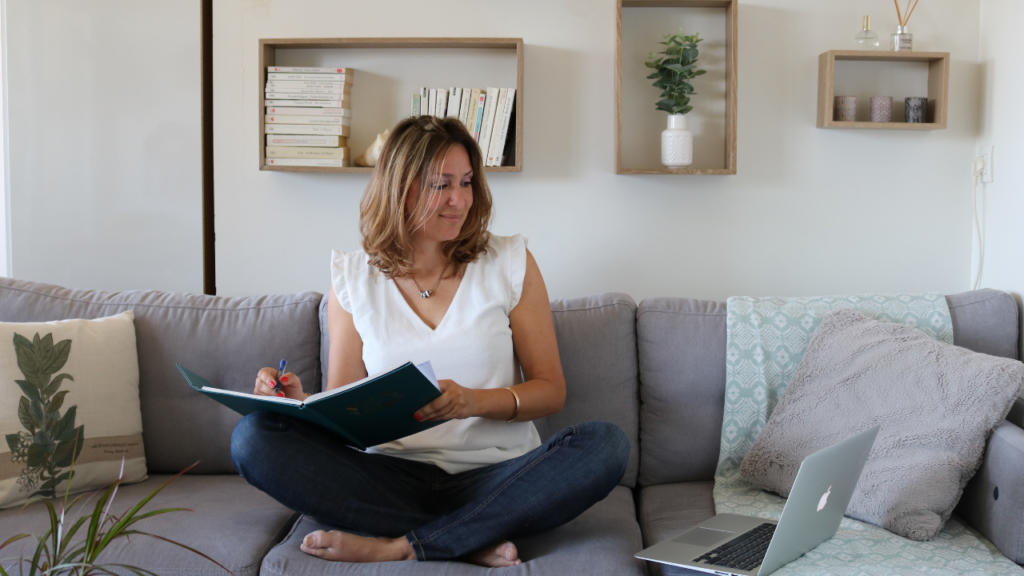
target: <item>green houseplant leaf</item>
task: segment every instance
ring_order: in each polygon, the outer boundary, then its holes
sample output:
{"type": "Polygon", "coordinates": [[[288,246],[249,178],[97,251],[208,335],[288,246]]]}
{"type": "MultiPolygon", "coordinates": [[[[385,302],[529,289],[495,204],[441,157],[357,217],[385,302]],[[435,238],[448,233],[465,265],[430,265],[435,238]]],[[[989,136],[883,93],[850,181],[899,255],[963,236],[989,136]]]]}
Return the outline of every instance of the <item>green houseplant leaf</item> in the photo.
{"type": "Polygon", "coordinates": [[[696,69],[699,52],[698,43],[702,41],[698,34],[684,35],[681,30],[679,33],[666,35],[664,41],[659,43],[666,47],[664,51],[657,54],[650,53],[644,66],[654,70],[646,79],[655,80],[652,86],[663,90],[655,105],[657,110],[665,111],[671,114],[685,114],[693,110],[688,96],[696,94],[690,80],[707,72],[696,69]]]}

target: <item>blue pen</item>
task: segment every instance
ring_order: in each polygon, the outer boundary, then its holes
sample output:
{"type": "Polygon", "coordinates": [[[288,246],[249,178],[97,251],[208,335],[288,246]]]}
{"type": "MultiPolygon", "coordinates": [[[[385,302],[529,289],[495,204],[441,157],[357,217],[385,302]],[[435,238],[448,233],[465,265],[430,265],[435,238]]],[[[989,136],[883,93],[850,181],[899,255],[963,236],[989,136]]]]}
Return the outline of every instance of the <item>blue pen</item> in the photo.
{"type": "Polygon", "coordinates": [[[277,394],[277,396],[282,397],[286,395],[281,391],[282,387],[280,381],[280,377],[285,374],[285,370],[287,366],[287,361],[284,359],[282,359],[279,364],[279,372],[278,377],[275,383],[274,389],[277,394]]]}

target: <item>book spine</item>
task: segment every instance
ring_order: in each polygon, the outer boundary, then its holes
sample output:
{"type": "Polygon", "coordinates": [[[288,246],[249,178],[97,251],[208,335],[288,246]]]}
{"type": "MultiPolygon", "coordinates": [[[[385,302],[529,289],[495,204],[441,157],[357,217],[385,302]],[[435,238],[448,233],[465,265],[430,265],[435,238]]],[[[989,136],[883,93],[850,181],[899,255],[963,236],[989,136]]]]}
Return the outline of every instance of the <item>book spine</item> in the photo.
{"type": "Polygon", "coordinates": [[[266,84],[266,91],[282,91],[287,92],[299,90],[321,90],[325,93],[351,93],[351,85],[342,83],[306,82],[278,81],[268,81],[266,84]]]}
{"type": "Polygon", "coordinates": [[[266,114],[273,114],[299,116],[338,116],[346,118],[351,118],[351,110],[347,108],[333,107],[322,108],[314,107],[307,108],[296,107],[292,102],[285,106],[266,106],[266,114]]]}
{"type": "Polygon", "coordinates": [[[411,116],[415,117],[420,115],[420,94],[412,94],[411,116]]]}
{"type": "Polygon", "coordinates": [[[266,157],[271,158],[325,158],[348,159],[349,155],[349,147],[337,148],[303,147],[277,146],[266,146],[266,157]]]}
{"type": "Polygon", "coordinates": [[[478,141],[486,98],[486,91],[482,89],[473,89],[473,100],[470,105],[471,107],[471,123],[474,140],[478,141]]]}
{"type": "Polygon", "coordinates": [[[420,114],[424,115],[428,114],[429,102],[429,92],[427,88],[421,86],[420,91],[420,102],[421,100],[420,114]]]}
{"type": "Polygon", "coordinates": [[[271,146],[300,146],[323,147],[337,148],[347,146],[347,138],[335,135],[331,136],[305,135],[294,135],[266,134],[266,145],[271,146]]]}
{"type": "Polygon", "coordinates": [[[295,166],[337,167],[348,167],[348,159],[329,159],[307,158],[266,158],[266,165],[295,166]]]}
{"type": "Polygon", "coordinates": [[[268,114],[264,117],[267,124],[291,124],[295,125],[299,124],[314,125],[342,125],[346,126],[350,125],[350,118],[342,116],[312,116],[290,115],[280,115],[268,114]]]}
{"type": "Polygon", "coordinates": [[[444,117],[445,115],[447,104],[447,89],[438,89],[437,100],[437,107],[435,111],[435,116],[440,119],[444,117]]]}
{"type": "MultiPolygon", "coordinates": [[[[281,107],[310,107],[336,109],[339,108],[346,109],[350,109],[350,102],[346,100],[345,101],[331,100],[299,100],[277,99],[269,99],[264,103],[268,108],[281,107]]],[[[325,114],[337,115],[334,111],[325,114]]]]}
{"type": "Polygon", "coordinates": [[[453,87],[449,92],[449,97],[446,117],[458,117],[461,100],[461,89],[453,87]]]}
{"type": "Polygon", "coordinates": [[[267,73],[303,73],[307,74],[311,73],[338,74],[352,75],[355,71],[350,68],[309,67],[290,67],[268,66],[267,73]]]}
{"type": "Polygon", "coordinates": [[[508,92],[508,88],[500,88],[495,109],[493,125],[491,132],[489,147],[484,159],[484,166],[494,166],[495,157],[500,156],[501,149],[498,141],[500,137],[501,127],[501,123],[504,117],[505,108],[508,92]]]}
{"type": "Polygon", "coordinates": [[[343,74],[318,74],[286,73],[268,73],[268,80],[273,81],[293,81],[316,82],[328,83],[341,82],[351,83],[352,79],[351,75],[343,74]]]}
{"type": "Polygon", "coordinates": [[[268,100],[274,99],[281,100],[331,100],[339,102],[349,102],[352,96],[345,94],[304,94],[292,93],[272,92],[268,91],[264,94],[268,100]]]}
{"type": "Polygon", "coordinates": [[[508,88],[504,103],[504,108],[496,113],[496,126],[495,131],[496,137],[491,147],[491,151],[489,155],[489,166],[502,166],[502,156],[505,146],[512,111],[514,106],[515,88],[508,88]],[[500,129],[498,122],[498,114],[500,114],[500,129]]]}
{"type": "Polygon", "coordinates": [[[483,120],[480,135],[478,139],[478,143],[481,151],[481,155],[485,158],[489,150],[489,146],[495,111],[497,104],[497,99],[500,89],[488,87],[486,91],[487,100],[483,115],[483,120]]]}
{"type": "Polygon", "coordinates": [[[467,88],[463,88],[461,91],[461,100],[459,112],[459,119],[466,127],[468,124],[469,104],[471,97],[471,89],[467,88]]]}
{"type": "Polygon", "coordinates": [[[336,135],[349,136],[350,127],[346,125],[311,125],[265,124],[265,133],[270,134],[288,134],[311,135],[336,135]]]}
{"type": "Polygon", "coordinates": [[[429,89],[428,115],[435,115],[437,94],[437,89],[429,89]]]}

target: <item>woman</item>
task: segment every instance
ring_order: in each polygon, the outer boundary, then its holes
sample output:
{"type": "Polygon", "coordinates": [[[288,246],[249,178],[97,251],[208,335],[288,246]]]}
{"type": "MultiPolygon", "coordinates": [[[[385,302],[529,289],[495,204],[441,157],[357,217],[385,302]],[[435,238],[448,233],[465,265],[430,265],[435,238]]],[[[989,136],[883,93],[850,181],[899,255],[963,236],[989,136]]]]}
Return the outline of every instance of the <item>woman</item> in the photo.
{"type": "MultiPolygon", "coordinates": [[[[542,443],[532,420],[559,412],[566,394],[546,289],[539,270],[522,236],[502,237],[488,234],[492,198],[484,177],[480,150],[459,120],[420,116],[400,121],[388,139],[361,203],[362,252],[332,254],[332,282],[328,306],[329,348],[328,390],[407,362],[431,361],[443,394],[413,415],[418,421],[448,421],[418,434],[361,452],[345,445],[341,438],[308,423],[269,413],[253,413],[241,420],[232,437],[232,456],[242,477],[286,506],[345,531],[316,531],[303,538],[302,551],[322,558],[350,562],[460,559],[487,566],[512,566],[520,563],[513,539],[563,525],[608,495],[624,474],[630,447],[623,432],[607,422],[590,422],[565,429],[542,443]]],[[[277,378],[288,398],[305,399],[298,376],[264,367],[257,376],[254,393],[271,395],[277,378]]]]}

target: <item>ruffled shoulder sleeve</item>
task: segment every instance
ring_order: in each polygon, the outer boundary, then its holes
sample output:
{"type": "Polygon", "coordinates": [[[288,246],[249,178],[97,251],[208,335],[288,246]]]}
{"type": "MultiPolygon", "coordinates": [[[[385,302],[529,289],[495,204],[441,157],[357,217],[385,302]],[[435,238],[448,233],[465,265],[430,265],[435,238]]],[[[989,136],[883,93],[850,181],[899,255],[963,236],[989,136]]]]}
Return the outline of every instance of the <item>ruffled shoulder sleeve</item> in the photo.
{"type": "Polygon", "coordinates": [[[332,286],[336,296],[342,308],[347,312],[352,313],[352,308],[351,299],[349,293],[349,267],[350,255],[337,250],[332,250],[331,267],[332,286]]]}
{"type": "Polygon", "coordinates": [[[511,284],[511,298],[509,311],[514,309],[519,302],[522,295],[523,286],[525,277],[527,260],[527,249],[528,239],[519,234],[509,237],[510,272],[511,284]]]}

